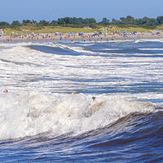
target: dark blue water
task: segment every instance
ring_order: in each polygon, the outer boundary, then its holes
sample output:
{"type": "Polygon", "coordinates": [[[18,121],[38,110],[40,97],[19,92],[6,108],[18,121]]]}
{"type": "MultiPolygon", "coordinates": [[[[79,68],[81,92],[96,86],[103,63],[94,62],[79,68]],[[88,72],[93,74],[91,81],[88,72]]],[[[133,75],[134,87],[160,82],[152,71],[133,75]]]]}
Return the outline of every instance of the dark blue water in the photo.
{"type": "Polygon", "coordinates": [[[163,112],[158,112],[154,114],[140,114],[138,113],[132,114],[120,119],[113,124],[104,128],[89,132],[78,136],[72,137],[69,135],[62,135],[59,137],[54,137],[48,138],[48,135],[44,134],[33,137],[25,138],[18,140],[8,140],[0,142],[0,147],[1,153],[0,158],[1,162],[159,162],[161,163],[163,159],[163,123],[162,125],[163,117],[163,112]]]}
{"type": "MultiPolygon", "coordinates": [[[[27,136],[14,139],[6,139],[0,140],[0,162],[77,162],[113,162],[117,163],[121,162],[128,163],[132,162],[145,163],[163,162],[163,98],[163,70],[162,72],[163,64],[163,43],[158,41],[147,41],[141,42],[127,41],[125,42],[117,42],[87,43],[79,42],[73,43],[63,42],[59,45],[66,45],[66,47],[59,46],[54,42],[55,46],[37,45],[33,44],[27,46],[39,52],[48,53],[60,56],[76,56],[103,57],[111,59],[109,60],[120,58],[120,64],[114,65],[111,69],[117,68],[122,70],[127,68],[128,72],[117,72],[117,76],[112,75],[104,76],[100,79],[99,76],[80,78],[80,80],[74,71],[74,78],[69,78],[63,75],[62,78],[56,79],[48,75],[41,78],[28,79],[30,83],[33,83],[41,81],[56,81],[54,80],[70,81],[76,83],[75,85],[77,94],[91,95],[99,95],[102,97],[107,94],[114,95],[127,94],[127,96],[134,96],[139,101],[151,102],[156,111],[150,112],[143,110],[142,112],[136,111],[121,117],[113,122],[103,127],[98,127],[89,131],[74,135],[70,132],[58,135],[57,136],[51,132],[41,133],[34,136],[27,136]],[[82,47],[84,51],[77,51],[69,47],[82,47]],[[103,83],[120,81],[117,85],[108,85],[103,83]],[[147,68],[142,68],[141,62],[140,58],[144,59],[143,65],[147,66],[147,68]],[[135,70],[131,75],[130,69],[135,70]],[[125,59],[131,59],[130,62],[125,59]],[[84,83],[82,87],[80,83],[84,83]]],[[[66,92],[62,86],[58,91],[52,90],[51,93],[69,93],[70,91],[66,92]]],[[[81,65],[81,68],[95,66],[97,65],[81,65]]],[[[100,67],[105,66],[105,64],[101,63],[100,67]]],[[[21,82],[27,82],[27,80],[21,82]]],[[[99,117],[102,119],[105,117],[99,117]]]]}

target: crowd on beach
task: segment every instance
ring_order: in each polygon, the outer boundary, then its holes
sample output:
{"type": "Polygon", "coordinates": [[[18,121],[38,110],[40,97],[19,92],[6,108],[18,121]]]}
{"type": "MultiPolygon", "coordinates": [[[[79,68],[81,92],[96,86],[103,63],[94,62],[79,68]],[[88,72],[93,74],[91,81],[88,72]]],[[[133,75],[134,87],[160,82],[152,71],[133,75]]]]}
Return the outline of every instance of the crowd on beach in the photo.
{"type": "Polygon", "coordinates": [[[108,42],[109,40],[120,39],[139,39],[144,37],[161,36],[161,31],[159,30],[156,32],[155,33],[151,32],[146,32],[144,33],[135,31],[133,32],[127,32],[126,29],[123,33],[119,30],[116,31],[112,33],[105,33],[102,31],[101,30],[98,34],[97,32],[91,33],[85,33],[81,32],[77,33],[57,33],[59,32],[54,33],[50,33],[46,34],[40,33],[35,34],[34,32],[22,35],[18,35],[17,33],[11,33],[11,35],[10,36],[6,36],[0,37],[0,40],[6,43],[10,43],[13,41],[54,41],[54,40],[58,41],[62,41],[62,40],[66,41],[68,40],[72,42],[75,40],[90,41],[90,42],[94,40],[96,42],[104,40],[108,42]]]}

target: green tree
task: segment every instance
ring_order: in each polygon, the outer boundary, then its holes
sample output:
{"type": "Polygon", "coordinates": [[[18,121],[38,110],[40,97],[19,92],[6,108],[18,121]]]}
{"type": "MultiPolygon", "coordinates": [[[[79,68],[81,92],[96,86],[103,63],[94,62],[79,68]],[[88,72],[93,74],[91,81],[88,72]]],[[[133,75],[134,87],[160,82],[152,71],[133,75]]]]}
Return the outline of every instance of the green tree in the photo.
{"type": "Polygon", "coordinates": [[[88,21],[89,19],[89,24],[95,24],[96,22],[97,21],[93,18],[89,18],[88,21]]]}
{"type": "Polygon", "coordinates": [[[141,26],[143,24],[143,20],[141,19],[136,19],[136,25],[141,26]]]}
{"type": "Polygon", "coordinates": [[[83,18],[79,17],[81,18],[78,18],[79,24],[83,24],[83,18]]]}
{"type": "Polygon", "coordinates": [[[159,24],[163,24],[163,16],[159,16],[158,18],[157,16],[157,20],[159,24]]]}
{"type": "Polygon", "coordinates": [[[87,18],[83,20],[82,24],[89,24],[89,19],[87,18]]]}
{"type": "Polygon", "coordinates": [[[158,21],[156,19],[152,18],[144,17],[142,20],[142,25],[145,26],[153,26],[158,25],[158,21]]]}
{"type": "Polygon", "coordinates": [[[117,20],[113,18],[112,20],[112,24],[118,24],[118,21],[117,20]]]}
{"type": "Polygon", "coordinates": [[[158,21],[156,20],[158,19],[151,18],[149,22],[150,22],[149,26],[155,26],[159,25],[158,21]]]}
{"type": "Polygon", "coordinates": [[[10,24],[6,22],[2,21],[1,23],[0,21],[0,26],[9,26],[10,24]]]}
{"type": "Polygon", "coordinates": [[[72,23],[75,24],[80,24],[78,19],[75,17],[72,18],[72,23]]]}
{"type": "Polygon", "coordinates": [[[127,16],[125,20],[125,24],[135,24],[135,19],[133,17],[129,15],[130,16],[127,16]]]}
{"type": "Polygon", "coordinates": [[[59,23],[55,20],[51,20],[53,21],[49,24],[56,24],[59,23]]]}
{"type": "Polygon", "coordinates": [[[103,18],[103,19],[100,23],[100,24],[105,25],[109,25],[109,20],[107,18],[103,18]]]}
{"type": "Polygon", "coordinates": [[[58,18],[58,24],[64,24],[64,19],[62,18],[58,18]]]}
{"type": "Polygon", "coordinates": [[[32,24],[36,24],[38,22],[32,19],[32,24]]]}
{"type": "Polygon", "coordinates": [[[43,24],[41,25],[45,26],[49,25],[49,21],[41,20],[40,20],[39,24],[43,24]]]}
{"type": "Polygon", "coordinates": [[[12,25],[17,26],[21,25],[19,24],[21,23],[17,20],[15,21],[14,22],[13,20],[12,25]]]}
{"type": "Polygon", "coordinates": [[[120,24],[125,24],[125,19],[126,18],[122,17],[120,19],[120,24]]]}
{"type": "Polygon", "coordinates": [[[23,22],[22,20],[23,24],[28,24],[32,22],[29,20],[23,20],[23,22]]]}
{"type": "Polygon", "coordinates": [[[65,17],[64,19],[64,23],[67,24],[72,24],[72,19],[69,17],[65,17]]]}

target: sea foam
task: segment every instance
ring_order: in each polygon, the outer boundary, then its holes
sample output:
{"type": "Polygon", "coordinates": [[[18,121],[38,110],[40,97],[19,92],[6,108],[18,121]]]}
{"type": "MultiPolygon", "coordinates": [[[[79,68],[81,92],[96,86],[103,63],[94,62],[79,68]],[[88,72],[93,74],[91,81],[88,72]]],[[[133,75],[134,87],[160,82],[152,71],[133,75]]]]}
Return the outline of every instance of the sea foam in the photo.
{"type": "Polygon", "coordinates": [[[0,139],[11,139],[20,138],[28,136],[32,136],[44,133],[49,133],[54,136],[58,136],[64,134],[69,134],[76,135],[81,134],[107,126],[121,118],[129,114],[134,113],[147,113],[155,111],[155,107],[152,103],[148,102],[129,101],[129,100],[119,97],[105,96],[97,97],[93,100],[90,96],[87,96],[83,94],[71,95],[57,95],[59,94],[52,95],[42,94],[35,92],[30,92],[19,95],[15,95],[10,93],[1,95],[0,102],[1,100],[0,121],[1,125],[0,132],[0,139]]]}

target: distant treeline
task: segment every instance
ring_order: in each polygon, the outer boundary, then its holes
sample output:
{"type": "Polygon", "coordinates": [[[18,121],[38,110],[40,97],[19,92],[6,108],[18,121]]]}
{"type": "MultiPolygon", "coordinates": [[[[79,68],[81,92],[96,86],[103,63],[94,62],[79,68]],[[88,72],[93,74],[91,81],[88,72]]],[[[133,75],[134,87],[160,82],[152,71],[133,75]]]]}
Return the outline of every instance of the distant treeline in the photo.
{"type": "Polygon", "coordinates": [[[57,20],[48,21],[44,20],[41,20],[38,22],[32,19],[33,20],[23,20],[21,24],[18,20],[14,21],[10,24],[4,21],[0,22],[0,28],[12,27],[26,25],[31,24],[35,24],[39,26],[58,25],[62,26],[79,27],[86,25],[88,25],[92,27],[92,28],[97,26],[95,25],[118,25],[123,27],[124,26],[143,26],[141,27],[155,26],[163,24],[163,16],[159,16],[155,19],[156,18],[150,18],[146,17],[138,19],[135,19],[135,18],[131,16],[127,16],[125,19],[125,17],[121,17],[120,20],[117,20],[113,18],[110,22],[107,18],[103,18],[102,21],[97,23],[97,21],[93,18],[88,18],[82,19],[84,18],[78,18],[74,17],[72,18],[70,17],[60,18],[57,20]]]}

